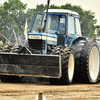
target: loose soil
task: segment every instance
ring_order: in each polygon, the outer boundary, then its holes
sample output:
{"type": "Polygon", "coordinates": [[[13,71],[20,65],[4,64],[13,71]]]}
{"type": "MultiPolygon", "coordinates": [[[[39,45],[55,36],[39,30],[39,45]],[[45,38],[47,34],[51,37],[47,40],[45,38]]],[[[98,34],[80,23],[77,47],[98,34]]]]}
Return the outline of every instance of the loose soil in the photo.
{"type": "Polygon", "coordinates": [[[94,84],[80,84],[74,83],[70,85],[50,85],[49,82],[45,82],[31,83],[6,83],[0,82],[0,100],[36,100],[36,94],[37,96],[39,92],[42,92],[44,97],[45,96],[46,96],[46,100],[99,100],[100,98],[100,83],[94,84]]]}

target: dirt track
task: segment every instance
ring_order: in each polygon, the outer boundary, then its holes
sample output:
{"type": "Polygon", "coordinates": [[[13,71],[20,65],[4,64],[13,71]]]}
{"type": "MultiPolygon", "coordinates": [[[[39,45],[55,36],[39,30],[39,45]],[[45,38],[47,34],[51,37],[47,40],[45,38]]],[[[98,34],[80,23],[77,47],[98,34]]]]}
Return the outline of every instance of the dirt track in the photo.
{"type": "Polygon", "coordinates": [[[96,84],[74,84],[65,86],[59,85],[50,85],[48,82],[44,83],[40,82],[42,83],[2,83],[1,81],[0,86],[0,100],[35,100],[35,96],[38,95],[39,92],[42,92],[45,97],[46,95],[46,100],[99,100],[100,98],[100,83],[96,84]]]}

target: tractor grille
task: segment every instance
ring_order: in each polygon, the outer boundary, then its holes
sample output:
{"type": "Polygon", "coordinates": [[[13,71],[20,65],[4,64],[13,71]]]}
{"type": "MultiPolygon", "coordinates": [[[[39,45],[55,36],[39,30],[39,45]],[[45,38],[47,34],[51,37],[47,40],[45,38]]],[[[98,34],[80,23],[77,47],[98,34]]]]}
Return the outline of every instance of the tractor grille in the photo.
{"type": "Polygon", "coordinates": [[[45,41],[43,40],[31,40],[30,38],[29,43],[29,47],[36,50],[45,50],[45,41]]]}

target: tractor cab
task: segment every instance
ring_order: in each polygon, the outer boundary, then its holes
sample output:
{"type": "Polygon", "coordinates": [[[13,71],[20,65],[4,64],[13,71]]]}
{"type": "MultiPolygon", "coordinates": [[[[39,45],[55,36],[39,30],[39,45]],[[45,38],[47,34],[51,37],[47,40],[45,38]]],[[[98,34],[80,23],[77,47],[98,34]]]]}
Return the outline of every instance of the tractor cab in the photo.
{"type": "Polygon", "coordinates": [[[52,46],[60,46],[65,47],[66,44],[69,48],[70,47],[72,43],[76,38],[81,36],[81,31],[79,19],[80,18],[79,14],[75,12],[70,10],[58,9],[50,9],[49,8],[48,13],[46,17],[46,12],[45,10],[43,14],[37,13],[36,13],[32,24],[28,35],[29,35],[29,46],[34,49],[37,50],[38,50],[43,54],[47,54],[50,48],[52,48],[52,46]],[[47,20],[46,18],[47,16],[47,20]]]}

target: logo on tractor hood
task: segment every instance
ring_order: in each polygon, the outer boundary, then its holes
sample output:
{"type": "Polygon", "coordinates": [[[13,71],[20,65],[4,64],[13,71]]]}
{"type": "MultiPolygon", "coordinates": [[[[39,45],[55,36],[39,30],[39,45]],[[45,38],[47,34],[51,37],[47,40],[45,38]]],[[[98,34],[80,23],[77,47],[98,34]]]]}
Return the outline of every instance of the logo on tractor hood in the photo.
{"type": "Polygon", "coordinates": [[[29,39],[39,39],[46,40],[46,36],[36,35],[29,35],[29,39]]]}
{"type": "Polygon", "coordinates": [[[46,36],[38,35],[29,35],[29,39],[40,39],[38,40],[42,39],[41,40],[53,41],[57,41],[57,38],[50,37],[46,36]]]}

